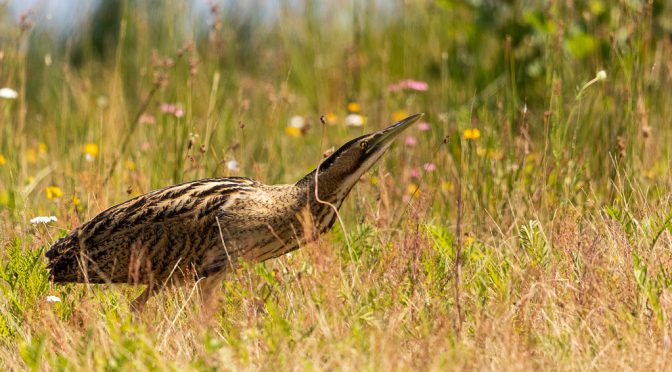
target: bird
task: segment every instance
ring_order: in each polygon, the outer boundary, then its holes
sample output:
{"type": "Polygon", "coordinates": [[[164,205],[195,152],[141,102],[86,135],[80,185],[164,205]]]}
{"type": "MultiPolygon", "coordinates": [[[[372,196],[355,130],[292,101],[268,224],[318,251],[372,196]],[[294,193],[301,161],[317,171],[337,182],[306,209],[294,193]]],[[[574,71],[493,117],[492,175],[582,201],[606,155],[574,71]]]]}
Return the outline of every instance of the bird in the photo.
{"type": "Polygon", "coordinates": [[[262,262],[291,252],[330,230],[338,216],[338,210],[356,183],[382,156],[400,134],[423,116],[417,113],[380,130],[352,139],[321,161],[315,169],[293,184],[267,185],[249,178],[235,177],[201,179],[155,190],[110,207],[55,241],[45,254],[50,280],[54,283],[125,283],[145,286],[144,291],[130,304],[134,310],[142,309],[148,300],[168,284],[183,284],[191,280],[203,281],[204,288],[216,288],[227,272],[231,272],[244,261],[262,262]]]}

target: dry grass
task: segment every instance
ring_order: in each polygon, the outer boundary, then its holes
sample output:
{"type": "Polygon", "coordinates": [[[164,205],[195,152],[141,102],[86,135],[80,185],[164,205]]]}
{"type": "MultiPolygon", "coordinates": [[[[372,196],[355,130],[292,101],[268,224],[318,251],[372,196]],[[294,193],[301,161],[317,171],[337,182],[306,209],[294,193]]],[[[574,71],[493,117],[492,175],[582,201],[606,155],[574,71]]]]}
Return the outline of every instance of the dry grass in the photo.
{"type": "Polygon", "coordinates": [[[469,5],[451,1],[412,1],[376,10],[372,3],[307,2],[301,8],[282,1],[268,19],[236,7],[212,8],[201,22],[195,9],[176,1],[163,6],[125,2],[109,23],[95,15],[61,41],[39,9],[17,22],[0,5],[0,86],[17,90],[17,99],[0,99],[0,301],[0,367],[4,370],[33,369],[76,370],[250,369],[453,370],[665,370],[671,360],[672,264],[670,151],[672,106],[671,8],[663,2],[566,2],[469,5]],[[51,285],[48,280],[43,253],[53,240],[110,205],[160,186],[202,177],[244,175],[269,183],[292,182],[316,166],[325,151],[358,134],[387,124],[401,113],[425,112],[430,130],[413,129],[414,147],[404,137],[360,183],[341,210],[345,225],[289,256],[243,268],[225,279],[219,299],[202,299],[194,285],[161,293],[136,319],[129,314],[129,302],[142,289],[120,286],[51,285]],[[349,101],[358,102],[369,121],[364,129],[343,126],[349,101]],[[390,92],[386,87],[408,77],[428,82],[429,91],[390,92]],[[291,116],[302,115],[312,126],[300,133],[285,130],[291,116]],[[28,220],[37,215],[57,215],[57,223],[31,225],[28,220]],[[332,113],[335,124],[320,125],[319,116],[332,113]],[[608,77],[589,83],[603,69],[608,77]],[[47,295],[58,296],[62,302],[46,302],[47,295]],[[116,28],[104,42],[96,37],[116,28]],[[240,170],[226,165],[236,159],[240,170]]]}

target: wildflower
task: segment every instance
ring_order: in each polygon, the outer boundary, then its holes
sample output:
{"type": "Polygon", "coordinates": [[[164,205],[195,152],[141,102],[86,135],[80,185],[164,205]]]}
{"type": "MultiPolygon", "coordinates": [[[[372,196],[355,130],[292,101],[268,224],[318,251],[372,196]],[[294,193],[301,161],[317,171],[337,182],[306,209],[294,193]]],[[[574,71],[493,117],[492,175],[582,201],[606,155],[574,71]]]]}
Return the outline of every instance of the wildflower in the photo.
{"type": "Polygon", "coordinates": [[[576,97],[577,99],[581,98],[582,95],[587,88],[596,83],[600,81],[603,81],[607,79],[607,74],[605,70],[601,70],[597,72],[595,77],[591,80],[586,83],[579,91],[576,97]]]}
{"type": "Polygon", "coordinates": [[[185,114],[184,108],[177,106],[174,113],[175,117],[180,118],[184,116],[185,114]]]}
{"type": "Polygon", "coordinates": [[[46,302],[50,303],[54,303],[61,302],[61,299],[59,297],[51,295],[50,295],[46,297],[46,302]]]}
{"type": "Polygon", "coordinates": [[[473,244],[476,240],[471,234],[466,234],[465,233],[466,237],[464,241],[464,245],[466,246],[469,246],[473,244]]]}
{"type": "Polygon", "coordinates": [[[63,192],[62,191],[59,187],[55,186],[48,186],[45,191],[48,199],[51,200],[59,198],[63,196],[63,192]]]}
{"type": "Polygon", "coordinates": [[[453,191],[453,184],[447,181],[445,181],[441,183],[441,190],[445,192],[453,191]]]}
{"type": "Polygon", "coordinates": [[[6,159],[1,153],[0,155],[0,166],[2,166],[6,164],[6,159]]]}
{"type": "Polygon", "coordinates": [[[228,170],[232,172],[238,171],[239,170],[239,166],[238,162],[234,159],[230,160],[226,163],[226,165],[228,170]]]}
{"type": "Polygon", "coordinates": [[[393,92],[401,91],[405,89],[417,91],[428,91],[428,84],[423,81],[411,79],[405,79],[407,80],[402,80],[394,84],[388,85],[388,91],[393,92]]]}
{"type": "Polygon", "coordinates": [[[0,205],[4,205],[5,206],[9,205],[10,201],[10,197],[9,192],[5,191],[7,190],[3,190],[1,191],[0,192],[0,205]]]}
{"type": "Polygon", "coordinates": [[[15,99],[18,97],[18,93],[14,90],[10,88],[4,87],[0,89],[0,98],[7,99],[15,99]]]}
{"type": "Polygon", "coordinates": [[[137,170],[136,169],[136,163],[131,160],[126,160],[124,164],[126,168],[127,169],[131,171],[137,170]]]}
{"type": "Polygon", "coordinates": [[[294,127],[293,127],[290,126],[285,128],[285,133],[291,137],[300,137],[302,136],[302,132],[301,129],[294,127]]]}
{"type": "Polygon", "coordinates": [[[24,154],[26,162],[30,164],[34,164],[37,163],[37,153],[35,149],[33,148],[28,148],[27,150],[26,148],[25,154],[24,154]]]}
{"type": "Polygon", "coordinates": [[[418,197],[419,195],[419,186],[413,183],[410,183],[407,187],[407,193],[410,195],[414,197],[418,197]]]}
{"type": "Polygon", "coordinates": [[[397,122],[402,120],[408,116],[408,114],[406,111],[400,110],[396,110],[398,111],[394,111],[391,116],[393,122],[397,122]]]}
{"type": "Polygon", "coordinates": [[[156,123],[156,119],[153,115],[147,114],[142,114],[139,119],[139,123],[142,124],[146,124],[151,125],[156,123]]]}
{"type": "Polygon", "coordinates": [[[145,152],[151,149],[151,144],[148,142],[143,142],[140,146],[140,150],[144,152],[145,152]]]}
{"type": "Polygon", "coordinates": [[[420,170],[417,168],[412,168],[409,172],[409,176],[413,178],[420,178],[421,176],[420,170]]]}
{"type": "Polygon", "coordinates": [[[436,170],[436,165],[433,163],[424,163],[423,168],[426,172],[432,172],[436,170]]]}
{"type": "Polygon", "coordinates": [[[371,185],[376,185],[380,182],[379,181],[378,177],[374,176],[371,176],[370,181],[371,185]]]}
{"type": "Polygon", "coordinates": [[[407,146],[412,147],[416,146],[417,142],[417,139],[413,136],[407,136],[404,141],[404,144],[407,146]]]}
{"type": "Polygon", "coordinates": [[[46,154],[48,150],[48,148],[46,144],[41,142],[41,143],[38,144],[38,153],[41,154],[46,154]]]}
{"type": "Polygon", "coordinates": [[[32,218],[29,222],[34,225],[35,224],[41,224],[39,223],[46,224],[52,222],[57,222],[57,217],[53,216],[39,216],[32,218]]]}
{"type": "Polygon", "coordinates": [[[361,106],[359,103],[355,102],[349,102],[347,106],[347,110],[351,113],[359,113],[361,110],[361,106]]]}
{"type": "Polygon", "coordinates": [[[600,70],[596,75],[596,80],[600,81],[608,79],[607,78],[607,74],[605,70],[600,70]]]}
{"type": "Polygon", "coordinates": [[[81,204],[81,200],[76,196],[73,196],[72,200],[71,200],[73,205],[76,207],[80,205],[81,204]]]}
{"type": "Polygon", "coordinates": [[[289,127],[294,127],[300,129],[304,128],[306,126],[306,122],[304,117],[297,115],[293,116],[289,119],[289,127]]]}
{"type": "Polygon", "coordinates": [[[336,124],[338,118],[337,117],[333,112],[329,112],[324,115],[325,120],[327,124],[332,125],[336,124]]]}
{"type": "Polygon", "coordinates": [[[102,109],[103,109],[109,106],[109,101],[107,97],[103,95],[102,95],[98,97],[96,101],[98,107],[102,109]]]}
{"type": "Polygon", "coordinates": [[[468,129],[464,130],[464,138],[468,140],[476,140],[480,138],[480,130],[476,128],[470,128],[472,129],[468,129]]]}
{"type": "Polygon", "coordinates": [[[85,159],[88,161],[92,161],[97,157],[99,152],[98,145],[94,143],[88,143],[81,146],[81,150],[85,155],[85,159]]]}
{"type": "Polygon", "coordinates": [[[350,114],[345,117],[345,123],[347,126],[354,127],[360,127],[367,123],[367,117],[359,114],[350,114]]]}
{"type": "Polygon", "coordinates": [[[174,104],[162,103],[160,106],[160,111],[165,114],[174,114],[176,110],[176,106],[174,104]]]}
{"type": "Polygon", "coordinates": [[[429,123],[423,121],[416,124],[416,128],[420,131],[428,131],[431,127],[429,123]]]}

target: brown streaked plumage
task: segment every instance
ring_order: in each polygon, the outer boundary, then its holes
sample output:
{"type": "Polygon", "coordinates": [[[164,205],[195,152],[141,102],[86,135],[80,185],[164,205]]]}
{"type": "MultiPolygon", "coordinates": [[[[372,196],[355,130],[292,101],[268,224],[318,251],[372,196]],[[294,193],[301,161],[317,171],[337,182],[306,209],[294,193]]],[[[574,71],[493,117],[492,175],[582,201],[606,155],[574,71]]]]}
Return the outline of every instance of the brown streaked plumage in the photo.
{"type": "Polygon", "coordinates": [[[148,289],[133,304],[138,308],[170,279],[177,282],[196,277],[216,281],[242,259],[257,262],[280,256],[297,248],[312,237],[307,225],[312,225],[315,235],[326,231],[335,223],[337,210],[356,182],[387,150],[396,136],[420,118],[421,114],[416,114],[379,131],[349,141],[321,163],[317,168],[293,185],[266,185],[248,178],[236,177],[197,180],[153,191],[107,209],[54,243],[46,254],[52,281],[60,283],[125,283],[148,284],[148,289]]]}

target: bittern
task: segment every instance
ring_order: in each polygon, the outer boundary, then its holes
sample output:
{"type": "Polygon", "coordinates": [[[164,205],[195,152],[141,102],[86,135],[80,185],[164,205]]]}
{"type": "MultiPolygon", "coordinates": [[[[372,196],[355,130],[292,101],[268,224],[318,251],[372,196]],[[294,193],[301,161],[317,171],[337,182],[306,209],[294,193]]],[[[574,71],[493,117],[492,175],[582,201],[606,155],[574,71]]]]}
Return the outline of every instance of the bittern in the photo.
{"type": "Polygon", "coordinates": [[[210,281],[210,287],[220,282],[224,274],[240,264],[241,260],[260,262],[283,255],[298,248],[316,236],[329,230],[336,220],[339,208],[355,184],[381,157],[399,134],[420,118],[421,113],[406,118],[382,130],[361,136],[346,143],[320,163],[318,167],[294,184],[267,185],[248,178],[236,177],[203,179],[171,186],[150,192],[109,208],[56,241],[46,253],[51,279],[58,283],[124,283],[147,284],[145,291],[132,303],[135,309],[141,308],[149,298],[167,283],[184,283],[191,279],[210,281]]]}

